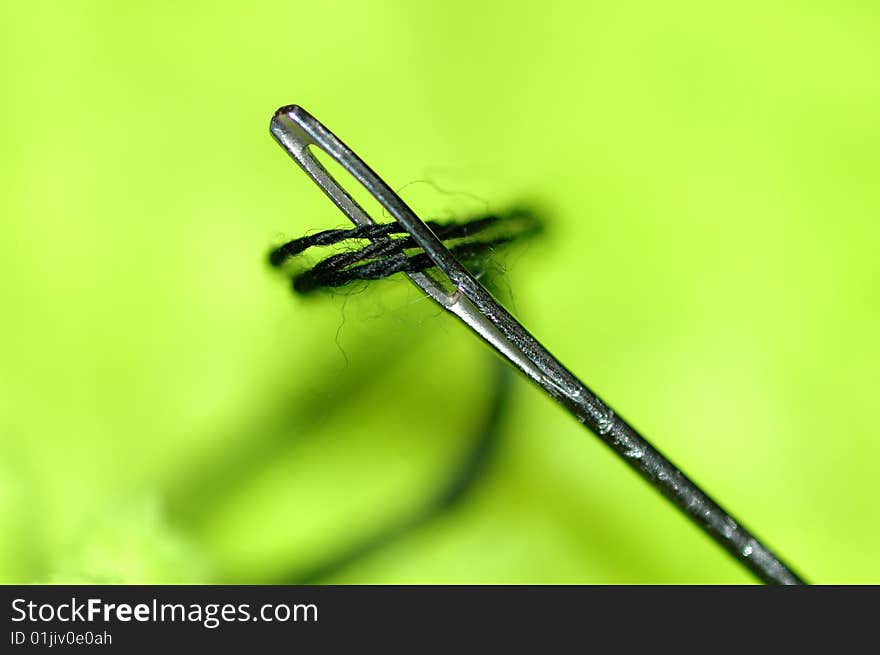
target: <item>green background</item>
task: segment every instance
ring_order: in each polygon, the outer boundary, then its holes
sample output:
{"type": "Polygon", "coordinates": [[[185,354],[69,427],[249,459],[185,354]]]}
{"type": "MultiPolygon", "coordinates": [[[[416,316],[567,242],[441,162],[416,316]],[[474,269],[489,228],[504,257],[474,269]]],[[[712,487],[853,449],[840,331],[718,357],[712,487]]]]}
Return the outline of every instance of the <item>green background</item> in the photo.
{"type": "MultiPolygon", "coordinates": [[[[813,582],[880,582],[880,446],[877,427],[880,314],[880,10],[871,2],[109,2],[59,2],[3,2],[0,32],[2,169],[0,243],[0,579],[4,582],[274,582],[344,548],[419,504],[441,481],[483,414],[491,391],[491,359],[483,345],[399,279],[334,297],[300,300],[263,262],[269,244],[346,222],[268,136],[269,117],[282,104],[301,103],[353,147],[425,217],[451,218],[531,200],[548,220],[548,233],[506,260],[508,291],[518,316],[558,357],[813,582]]],[[[525,382],[517,381],[501,444],[486,473],[461,505],[325,579],[334,582],[428,582],[743,583],[753,579],[568,416],[525,382]]]]}

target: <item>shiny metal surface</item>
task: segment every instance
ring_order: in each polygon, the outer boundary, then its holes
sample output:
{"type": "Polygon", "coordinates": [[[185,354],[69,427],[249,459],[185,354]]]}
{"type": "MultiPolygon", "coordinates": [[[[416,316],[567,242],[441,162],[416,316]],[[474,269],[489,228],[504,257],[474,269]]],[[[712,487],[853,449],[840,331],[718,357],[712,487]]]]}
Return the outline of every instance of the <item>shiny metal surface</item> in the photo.
{"type": "Polygon", "coordinates": [[[319,147],[352,175],[403,227],[432,260],[447,280],[439,279],[427,273],[408,274],[409,279],[445,309],[455,315],[491,346],[576,417],[731,554],[765,582],[779,584],[803,584],[802,580],[760,541],[716,503],[544,348],[455,258],[429,228],[383,180],[325,126],[298,105],[290,105],[278,109],[271,121],[270,130],[274,138],[355,225],[373,224],[373,220],[313,156],[308,147],[319,147]]]}

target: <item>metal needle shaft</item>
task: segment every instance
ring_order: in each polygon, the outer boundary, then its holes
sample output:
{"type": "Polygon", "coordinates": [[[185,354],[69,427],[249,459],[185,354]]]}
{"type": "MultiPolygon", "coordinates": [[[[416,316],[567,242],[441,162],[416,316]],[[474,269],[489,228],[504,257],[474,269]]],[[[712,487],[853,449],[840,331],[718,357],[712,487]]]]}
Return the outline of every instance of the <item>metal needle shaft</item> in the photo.
{"type": "Polygon", "coordinates": [[[776,584],[804,584],[798,575],[739,522],[703,491],[544,348],[456,259],[431,230],[375,172],[323,125],[301,107],[292,105],[280,108],[273,117],[270,129],[276,140],[356,225],[372,224],[373,220],[310,153],[307,147],[316,146],[329,155],[363,185],[412,237],[448,279],[445,283],[425,273],[407,274],[414,283],[447,310],[455,315],[616,452],[650,484],[664,495],[726,550],[764,582],[776,584]]]}

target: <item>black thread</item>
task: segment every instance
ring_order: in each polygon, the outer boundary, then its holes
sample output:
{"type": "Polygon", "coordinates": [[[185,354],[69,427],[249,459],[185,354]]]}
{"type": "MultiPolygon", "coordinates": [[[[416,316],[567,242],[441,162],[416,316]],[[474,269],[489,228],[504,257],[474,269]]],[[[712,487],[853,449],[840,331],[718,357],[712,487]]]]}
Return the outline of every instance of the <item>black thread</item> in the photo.
{"type": "MultiPolygon", "coordinates": [[[[328,256],[309,269],[298,272],[292,276],[293,290],[303,294],[322,288],[337,288],[357,280],[379,280],[398,273],[412,273],[425,271],[435,266],[433,262],[417,245],[397,222],[328,230],[295,239],[273,249],[269,254],[269,263],[275,267],[280,267],[310,248],[336,245],[351,241],[370,241],[365,245],[328,256]]],[[[504,214],[489,214],[463,222],[439,223],[432,220],[426,223],[464,265],[472,264],[496,248],[539,231],[542,226],[530,211],[518,209],[504,214]]]]}

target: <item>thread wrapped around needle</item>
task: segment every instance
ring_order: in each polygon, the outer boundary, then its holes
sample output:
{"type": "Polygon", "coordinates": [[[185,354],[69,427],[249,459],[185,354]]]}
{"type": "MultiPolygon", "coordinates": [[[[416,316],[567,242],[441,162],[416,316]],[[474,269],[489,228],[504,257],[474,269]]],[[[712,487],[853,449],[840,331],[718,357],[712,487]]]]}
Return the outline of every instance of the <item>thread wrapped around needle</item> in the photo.
{"type": "MultiPolygon", "coordinates": [[[[356,280],[379,280],[398,273],[417,273],[437,266],[398,222],[379,224],[358,226],[348,229],[330,229],[289,241],[273,249],[269,254],[269,263],[278,269],[313,247],[324,247],[354,243],[355,247],[326,257],[311,267],[292,274],[293,289],[302,295],[321,288],[340,287],[356,280]]],[[[442,223],[428,220],[427,225],[460,261],[466,264],[475,264],[497,248],[539,232],[543,228],[535,214],[528,209],[519,208],[503,213],[486,214],[464,221],[442,223]]]]}

